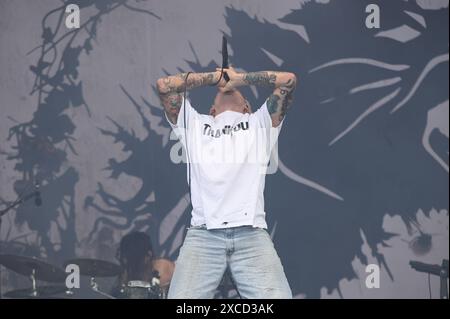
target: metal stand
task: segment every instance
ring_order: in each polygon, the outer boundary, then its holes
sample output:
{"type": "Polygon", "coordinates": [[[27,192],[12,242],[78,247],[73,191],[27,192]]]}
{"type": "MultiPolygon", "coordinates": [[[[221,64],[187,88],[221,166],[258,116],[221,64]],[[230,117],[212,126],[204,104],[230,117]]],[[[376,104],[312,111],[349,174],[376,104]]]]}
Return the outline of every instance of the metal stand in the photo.
{"type": "Polygon", "coordinates": [[[443,299],[447,299],[449,298],[448,294],[447,279],[449,276],[449,260],[443,260],[442,265],[441,263],[440,280],[440,298],[443,299]]]}
{"type": "MultiPolygon", "coordinates": [[[[11,204],[2,210],[0,212],[0,234],[1,235],[2,219],[2,217],[8,213],[8,212],[22,203],[27,201],[28,200],[37,196],[37,192],[31,192],[33,193],[29,193],[22,197],[23,193],[19,195],[17,199],[11,204]]],[[[0,299],[2,299],[2,274],[1,269],[2,271],[2,267],[0,264],[0,299]]],[[[29,185],[26,190],[25,191],[29,190],[29,185]]],[[[1,254],[1,245],[0,247],[0,256],[1,254]]],[[[1,237],[0,235],[0,239],[1,239],[1,237]]]]}
{"type": "Polygon", "coordinates": [[[36,286],[35,269],[32,270],[32,275],[31,273],[30,278],[32,282],[32,291],[31,295],[34,297],[37,297],[38,295],[36,286]]]}
{"type": "Polygon", "coordinates": [[[108,299],[116,299],[116,298],[100,290],[99,289],[98,285],[95,279],[95,277],[91,277],[90,280],[90,284],[93,291],[107,298],[108,299]]]}
{"type": "Polygon", "coordinates": [[[449,260],[444,259],[441,265],[435,264],[432,265],[416,261],[410,261],[410,266],[417,271],[435,275],[440,277],[440,299],[447,299],[449,298],[448,294],[447,279],[449,276],[449,260]]]}

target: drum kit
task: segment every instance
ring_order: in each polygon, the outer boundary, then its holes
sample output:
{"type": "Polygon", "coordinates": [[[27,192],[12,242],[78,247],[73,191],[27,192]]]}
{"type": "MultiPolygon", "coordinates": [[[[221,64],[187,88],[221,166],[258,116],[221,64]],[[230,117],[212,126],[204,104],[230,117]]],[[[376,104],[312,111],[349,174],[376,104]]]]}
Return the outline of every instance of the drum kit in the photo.
{"type": "Polygon", "coordinates": [[[29,278],[32,286],[24,289],[13,290],[5,293],[1,297],[27,299],[70,298],[74,298],[74,289],[68,288],[65,283],[68,275],[63,269],[69,264],[78,265],[80,276],[85,276],[90,278],[90,287],[92,291],[108,299],[165,299],[175,266],[173,262],[162,258],[154,260],[153,267],[156,276],[149,282],[136,280],[127,282],[118,289],[119,293],[113,295],[100,290],[95,278],[104,277],[119,277],[123,270],[120,265],[107,261],[97,259],[85,258],[79,258],[66,261],[63,268],[50,264],[42,260],[36,258],[10,254],[4,254],[0,256],[0,265],[29,278]],[[53,285],[39,285],[37,281],[49,283],[53,285]]]}
{"type": "Polygon", "coordinates": [[[153,264],[154,276],[150,283],[148,282],[140,280],[136,280],[128,281],[127,284],[121,286],[115,296],[116,298],[127,299],[166,299],[168,290],[173,273],[174,273],[175,265],[172,261],[166,259],[161,258],[153,260],[153,264]]]}

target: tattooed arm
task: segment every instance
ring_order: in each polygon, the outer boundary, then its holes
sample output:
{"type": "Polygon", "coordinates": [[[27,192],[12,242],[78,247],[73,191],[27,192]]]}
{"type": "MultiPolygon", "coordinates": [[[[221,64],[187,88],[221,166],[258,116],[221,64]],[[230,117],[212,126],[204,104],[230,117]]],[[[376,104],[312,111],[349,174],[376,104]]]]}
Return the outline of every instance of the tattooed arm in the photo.
{"type": "Polygon", "coordinates": [[[176,75],[164,77],[157,80],[157,88],[161,102],[169,119],[173,124],[177,123],[178,116],[181,106],[183,94],[185,87],[188,90],[198,87],[215,84],[219,80],[220,72],[193,73],[189,74],[187,81],[187,87],[185,82],[187,73],[181,73],[176,75]]]}
{"type": "Polygon", "coordinates": [[[295,89],[297,81],[295,74],[288,72],[265,71],[245,73],[237,73],[231,68],[226,70],[230,78],[230,82],[225,85],[224,90],[230,89],[234,87],[245,85],[266,86],[270,87],[274,89],[273,93],[267,98],[267,107],[272,119],[272,126],[277,127],[282,121],[293,99],[293,93],[295,89]]]}

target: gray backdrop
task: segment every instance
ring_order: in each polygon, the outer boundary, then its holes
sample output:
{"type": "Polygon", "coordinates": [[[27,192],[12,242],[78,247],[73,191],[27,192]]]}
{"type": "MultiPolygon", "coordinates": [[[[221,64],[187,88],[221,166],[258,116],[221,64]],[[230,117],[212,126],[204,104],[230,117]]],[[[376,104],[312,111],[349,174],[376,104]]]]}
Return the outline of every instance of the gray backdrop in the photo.
{"type": "MultiPolygon", "coordinates": [[[[170,154],[179,148],[166,123],[154,89],[155,79],[166,74],[182,71],[211,71],[221,62],[220,48],[222,32],[229,38],[231,63],[242,72],[267,69],[293,71],[300,78],[295,99],[280,136],[278,171],[266,177],[266,204],[269,228],[294,293],[298,298],[429,298],[427,276],[409,268],[409,259],[438,264],[449,255],[448,200],[448,139],[449,135],[448,102],[448,0],[415,0],[370,1],[350,0],[228,1],[40,0],[0,0],[0,142],[0,208],[12,201],[37,177],[41,182],[43,205],[36,208],[31,200],[4,217],[0,237],[2,251],[44,258],[56,264],[77,256],[87,256],[114,261],[116,248],[122,235],[134,229],[150,233],[159,256],[175,260],[190,218],[184,165],[171,162],[170,154]],[[80,4],[82,29],[68,30],[64,24],[64,3],[80,4]],[[365,8],[370,2],[380,5],[381,29],[365,28],[365,8]],[[366,289],[365,265],[381,265],[380,289],[366,289]]],[[[207,112],[214,95],[213,87],[191,91],[191,100],[200,111],[207,112]]],[[[27,281],[3,269],[3,291],[26,286],[27,281]]],[[[263,103],[269,91],[245,88],[245,95],[255,108],[263,103]]],[[[433,298],[438,297],[439,279],[431,277],[433,298]]]]}

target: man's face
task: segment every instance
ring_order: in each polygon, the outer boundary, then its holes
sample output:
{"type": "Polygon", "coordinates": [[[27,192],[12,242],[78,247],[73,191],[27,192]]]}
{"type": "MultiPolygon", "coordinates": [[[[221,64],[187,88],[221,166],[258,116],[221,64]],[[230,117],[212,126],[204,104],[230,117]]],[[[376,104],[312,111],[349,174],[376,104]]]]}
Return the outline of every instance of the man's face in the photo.
{"type": "Polygon", "coordinates": [[[251,107],[247,101],[237,89],[234,89],[230,91],[223,91],[220,87],[215,97],[213,106],[211,107],[210,114],[216,116],[221,113],[228,110],[243,113],[251,113],[251,107]]]}

